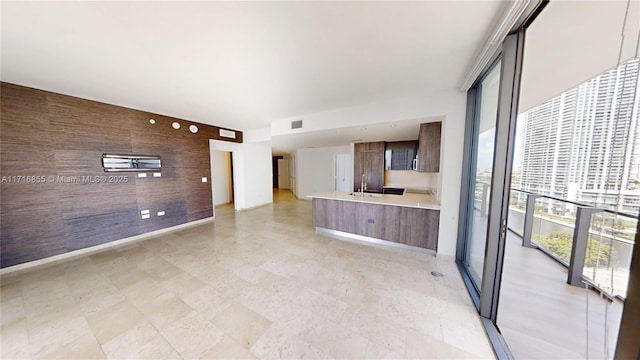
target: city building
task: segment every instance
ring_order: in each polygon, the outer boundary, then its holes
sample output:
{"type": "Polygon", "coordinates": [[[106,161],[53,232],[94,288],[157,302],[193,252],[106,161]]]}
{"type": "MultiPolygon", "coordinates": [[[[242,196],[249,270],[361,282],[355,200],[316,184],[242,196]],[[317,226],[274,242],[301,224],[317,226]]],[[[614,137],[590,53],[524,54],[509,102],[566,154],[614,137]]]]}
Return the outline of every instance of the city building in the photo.
{"type": "MultiPolygon", "coordinates": [[[[523,122],[524,133],[519,142],[522,159],[516,159],[515,172],[521,172],[519,179],[512,185],[519,189],[623,212],[637,213],[640,208],[640,125],[638,121],[640,111],[638,86],[639,60],[633,60],[583,83],[519,115],[519,122],[523,122]]],[[[564,209],[557,209],[561,214],[564,209]]]]}

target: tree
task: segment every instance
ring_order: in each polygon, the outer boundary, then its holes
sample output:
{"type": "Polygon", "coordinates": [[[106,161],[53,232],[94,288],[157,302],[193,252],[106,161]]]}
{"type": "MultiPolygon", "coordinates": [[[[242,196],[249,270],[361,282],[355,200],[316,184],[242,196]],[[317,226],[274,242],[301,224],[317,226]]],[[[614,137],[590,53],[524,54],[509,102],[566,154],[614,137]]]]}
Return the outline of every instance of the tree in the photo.
{"type": "MultiPolygon", "coordinates": [[[[551,253],[563,259],[570,259],[573,239],[573,233],[569,232],[552,232],[552,233],[539,237],[536,242],[551,253]]],[[[609,264],[610,259],[615,258],[615,250],[608,244],[602,243],[595,239],[590,238],[587,244],[587,249],[585,259],[585,266],[589,267],[593,267],[597,265],[609,264]]]]}

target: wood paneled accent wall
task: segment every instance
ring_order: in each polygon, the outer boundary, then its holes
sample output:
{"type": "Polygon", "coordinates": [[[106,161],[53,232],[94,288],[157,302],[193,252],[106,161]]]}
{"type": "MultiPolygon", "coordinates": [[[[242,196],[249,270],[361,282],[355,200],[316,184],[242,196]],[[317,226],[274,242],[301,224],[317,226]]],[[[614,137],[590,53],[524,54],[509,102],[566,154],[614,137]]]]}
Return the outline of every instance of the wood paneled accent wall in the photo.
{"type": "Polygon", "coordinates": [[[242,132],[236,131],[236,139],[220,138],[218,127],[10,84],[1,82],[0,175],[0,267],[6,267],[100,244],[212,216],[212,202],[209,139],[242,142],[242,132]],[[121,154],[156,155],[161,157],[162,165],[161,178],[148,173],[146,178],[138,178],[136,173],[104,173],[101,162],[102,153],[121,154]],[[149,210],[151,218],[141,219],[141,210],[149,210]],[[200,129],[195,135],[188,128],[193,123],[200,129]],[[175,120],[182,125],[178,131],[170,126],[175,120]],[[157,216],[158,211],[165,211],[165,216],[157,216]],[[209,180],[203,184],[202,177],[209,180]]]}

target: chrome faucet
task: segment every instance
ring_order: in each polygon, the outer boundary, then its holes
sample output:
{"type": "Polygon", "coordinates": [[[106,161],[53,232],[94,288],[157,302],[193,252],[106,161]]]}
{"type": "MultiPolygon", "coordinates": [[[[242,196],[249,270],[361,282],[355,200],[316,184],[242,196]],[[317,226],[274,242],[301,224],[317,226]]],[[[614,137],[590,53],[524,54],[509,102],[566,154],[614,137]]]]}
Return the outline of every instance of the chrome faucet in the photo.
{"type": "Polygon", "coordinates": [[[362,174],[361,189],[360,187],[361,192],[361,196],[364,196],[364,192],[366,189],[366,173],[364,173],[362,174]]]}

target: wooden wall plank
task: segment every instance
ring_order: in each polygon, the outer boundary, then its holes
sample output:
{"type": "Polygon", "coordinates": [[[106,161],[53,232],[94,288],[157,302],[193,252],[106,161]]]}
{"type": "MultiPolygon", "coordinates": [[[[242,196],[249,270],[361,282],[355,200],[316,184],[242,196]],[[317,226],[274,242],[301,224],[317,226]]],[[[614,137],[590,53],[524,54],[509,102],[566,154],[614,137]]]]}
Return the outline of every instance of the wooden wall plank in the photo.
{"type": "Polygon", "coordinates": [[[0,190],[0,267],[6,267],[120,239],[212,216],[209,149],[209,138],[242,143],[242,132],[236,130],[236,139],[220,138],[219,128],[190,121],[29,88],[2,82],[0,90],[1,105],[0,140],[1,151],[0,176],[45,176],[45,183],[31,184],[2,182],[0,190]],[[150,173],[144,178],[138,178],[136,173],[104,173],[100,159],[104,153],[131,155],[156,155],[161,157],[162,163],[161,177],[155,177],[150,173]],[[143,220],[139,212],[149,208],[151,217],[143,220]],[[195,123],[200,130],[195,134],[191,133],[188,126],[195,123]],[[181,128],[176,130],[171,127],[173,121],[179,121],[181,128]],[[165,216],[157,216],[157,211],[165,211],[165,216]],[[201,178],[206,176],[208,181],[202,184],[201,178]],[[150,124],[149,119],[155,119],[155,124],[150,124]]]}

